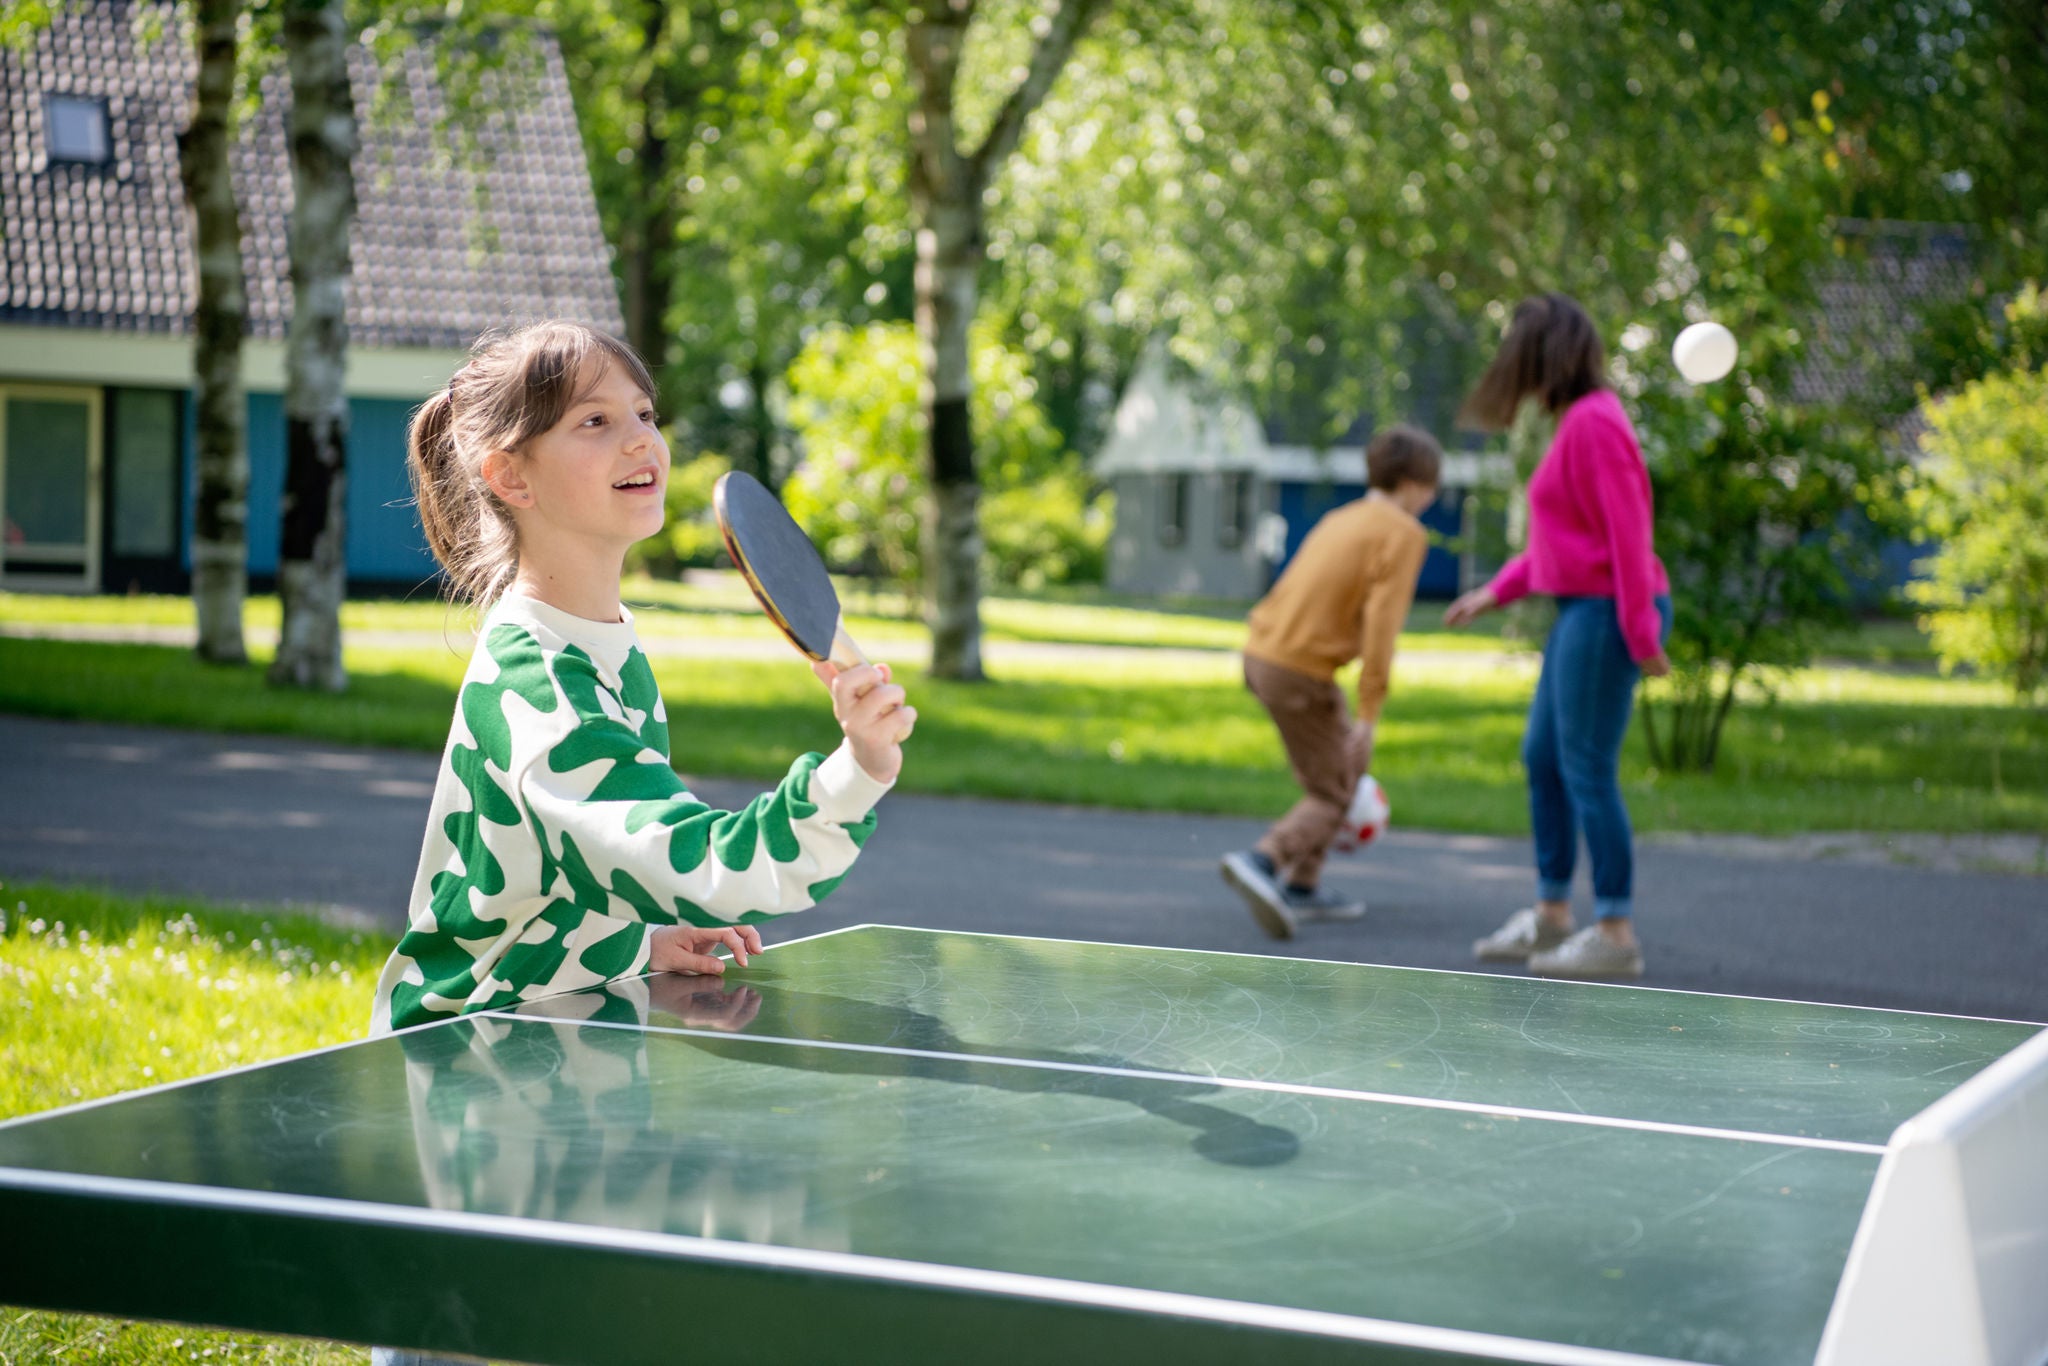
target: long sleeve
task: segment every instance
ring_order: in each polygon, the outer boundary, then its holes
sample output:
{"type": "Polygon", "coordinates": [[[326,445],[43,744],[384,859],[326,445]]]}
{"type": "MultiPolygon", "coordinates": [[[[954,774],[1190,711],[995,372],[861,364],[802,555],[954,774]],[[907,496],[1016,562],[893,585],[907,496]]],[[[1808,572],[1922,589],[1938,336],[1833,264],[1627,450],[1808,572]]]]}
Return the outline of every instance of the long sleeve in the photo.
{"type": "MultiPolygon", "coordinates": [[[[865,775],[844,745],[828,759],[810,753],[798,759],[778,786],[736,811],[716,810],[690,794],[661,753],[647,746],[626,722],[579,708],[580,724],[543,756],[536,756],[517,777],[521,799],[542,847],[541,893],[557,898],[550,912],[565,931],[575,928],[565,902],[582,913],[583,941],[634,925],[750,923],[810,907],[844,876],[873,826],[871,808],[886,788],[865,775]]],[[[568,692],[602,687],[586,662],[565,659],[556,672],[568,692]]]]}
{"type": "Polygon", "coordinates": [[[1531,556],[1526,550],[1511,557],[1493,577],[1488,586],[1493,593],[1497,605],[1504,606],[1528,595],[1531,590],[1531,556]]]}
{"type": "Polygon", "coordinates": [[[1391,666],[1399,633],[1405,624],[1428,547],[1428,534],[1418,522],[1412,526],[1413,535],[1403,535],[1389,547],[1378,576],[1367,591],[1361,625],[1359,655],[1361,663],[1357,694],[1360,721],[1377,721],[1389,690],[1391,666]]]}
{"type": "Polygon", "coordinates": [[[844,745],[828,758],[806,753],[775,788],[736,812],[715,810],[691,794],[669,764],[667,718],[651,670],[625,626],[587,650],[547,627],[561,615],[543,616],[529,603],[486,632],[462,689],[417,875],[407,930],[380,977],[371,1028],[380,1031],[575,990],[645,970],[651,928],[684,921],[704,926],[753,921],[808,908],[836,887],[874,827],[872,808],[887,787],[865,774],[844,745]]]}
{"type": "Polygon", "coordinates": [[[1654,600],[1661,583],[1652,540],[1653,512],[1648,472],[1634,440],[1626,430],[1607,422],[1590,422],[1578,435],[1583,445],[1578,454],[1594,497],[1589,499],[1603,525],[1614,589],[1617,617],[1631,657],[1639,663],[1662,651],[1662,619],[1654,600]]]}
{"type": "Polygon", "coordinates": [[[1656,599],[1670,590],[1667,573],[1653,551],[1652,486],[1631,425],[1619,401],[1605,390],[1581,398],[1561,419],[1556,436],[1528,482],[1529,532],[1527,549],[1502,569],[1493,582],[1496,599],[1504,604],[1530,592],[1565,597],[1591,596],[1613,598],[1626,645],[1637,662],[1649,659],[1661,650],[1662,622],[1656,599]]]}

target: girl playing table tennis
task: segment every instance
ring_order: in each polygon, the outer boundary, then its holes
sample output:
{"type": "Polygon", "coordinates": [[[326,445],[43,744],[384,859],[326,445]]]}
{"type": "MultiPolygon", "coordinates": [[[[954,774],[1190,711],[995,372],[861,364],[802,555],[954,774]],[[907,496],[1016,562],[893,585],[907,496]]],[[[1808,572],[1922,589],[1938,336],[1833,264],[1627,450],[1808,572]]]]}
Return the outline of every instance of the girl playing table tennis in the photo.
{"type": "Polygon", "coordinates": [[[669,460],[644,363],[625,344],[581,324],[547,321],[481,343],[468,363],[412,417],[408,462],[427,539],[454,590],[485,609],[438,779],[404,935],[379,977],[371,1027],[378,1033],[472,1010],[505,1006],[647,971],[722,972],[721,943],[741,966],[762,944],[752,922],[809,907],[839,883],[875,826],[874,805],[895,781],[914,714],[885,666],[814,664],[846,738],[832,755],[802,755],[777,787],[738,811],[716,811],[692,795],[669,764],[669,729],[662,698],[619,591],[626,549],[662,527],[669,460]]]}

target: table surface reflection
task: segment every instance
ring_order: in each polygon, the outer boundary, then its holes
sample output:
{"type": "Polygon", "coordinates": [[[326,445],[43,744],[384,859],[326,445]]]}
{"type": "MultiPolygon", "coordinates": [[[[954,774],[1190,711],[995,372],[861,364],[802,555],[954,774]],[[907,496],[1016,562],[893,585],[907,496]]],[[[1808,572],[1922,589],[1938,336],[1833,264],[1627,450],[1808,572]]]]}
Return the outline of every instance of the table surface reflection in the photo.
{"type": "Polygon", "coordinates": [[[1893,1128],[2038,1031],[2026,1024],[1490,976],[863,926],[777,946],[723,980],[659,975],[0,1125],[0,1217],[37,1235],[0,1254],[0,1299],[556,1361],[673,1358],[677,1318],[715,1316],[703,1294],[751,1307],[750,1326],[708,1329],[731,1359],[834,1358],[864,1314],[884,1321],[899,1359],[960,1359],[962,1333],[997,1334],[1019,1360],[1121,1341],[1190,1358],[1336,1360],[1677,1360],[1748,1366],[1810,1362],[1884,1144],[1893,1128]]]}

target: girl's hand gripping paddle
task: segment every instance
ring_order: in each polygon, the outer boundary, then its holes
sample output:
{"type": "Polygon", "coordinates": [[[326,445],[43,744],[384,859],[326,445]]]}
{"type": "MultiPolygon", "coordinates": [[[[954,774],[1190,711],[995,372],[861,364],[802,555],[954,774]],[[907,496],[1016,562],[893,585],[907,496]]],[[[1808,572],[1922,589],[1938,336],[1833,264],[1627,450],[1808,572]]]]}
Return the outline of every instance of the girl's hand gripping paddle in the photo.
{"type": "Polygon", "coordinates": [[[839,601],[819,552],[772,492],[749,474],[734,470],[720,477],[714,488],[714,508],[725,548],[769,618],[803,654],[816,661],[830,661],[843,670],[869,662],[845,631],[839,601]]]}

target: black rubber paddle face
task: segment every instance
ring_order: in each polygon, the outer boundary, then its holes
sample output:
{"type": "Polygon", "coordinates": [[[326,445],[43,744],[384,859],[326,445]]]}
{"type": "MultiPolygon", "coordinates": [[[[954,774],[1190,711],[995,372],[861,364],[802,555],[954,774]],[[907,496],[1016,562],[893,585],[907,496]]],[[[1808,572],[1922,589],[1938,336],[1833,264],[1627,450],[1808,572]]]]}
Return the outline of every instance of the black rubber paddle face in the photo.
{"type": "Polygon", "coordinates": [[[770,618],[804,654],[815,660],[830,659],[841,616],[839,600],[818,550],[771,491],[750,475],[735,470],[720,477],[714,489],[714,506],[726,548],[770,618]]]}

